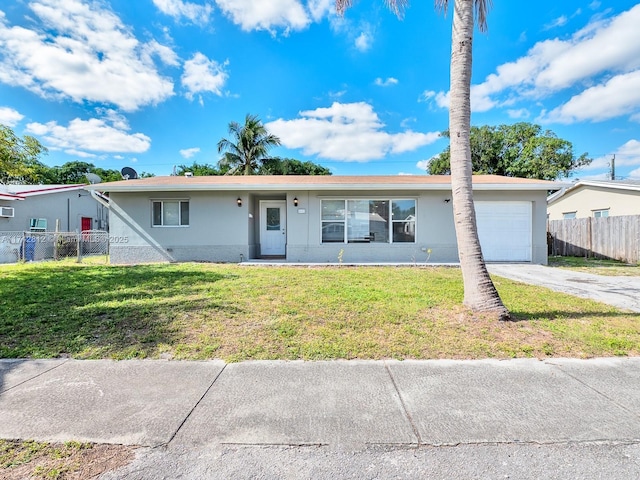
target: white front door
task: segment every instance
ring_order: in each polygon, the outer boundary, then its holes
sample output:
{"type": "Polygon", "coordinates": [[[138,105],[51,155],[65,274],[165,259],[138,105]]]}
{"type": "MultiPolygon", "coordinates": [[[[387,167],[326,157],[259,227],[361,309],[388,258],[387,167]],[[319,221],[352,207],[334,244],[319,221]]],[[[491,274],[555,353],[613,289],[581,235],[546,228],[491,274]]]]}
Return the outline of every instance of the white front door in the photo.
{"type": "Polygon", "coordinates": [[[286,241],[286,201],[260,201],[261,214],[260,221],[261,225],[260,238],[261,255],[266,256],[280,256],[285,255],[286,241]]]}

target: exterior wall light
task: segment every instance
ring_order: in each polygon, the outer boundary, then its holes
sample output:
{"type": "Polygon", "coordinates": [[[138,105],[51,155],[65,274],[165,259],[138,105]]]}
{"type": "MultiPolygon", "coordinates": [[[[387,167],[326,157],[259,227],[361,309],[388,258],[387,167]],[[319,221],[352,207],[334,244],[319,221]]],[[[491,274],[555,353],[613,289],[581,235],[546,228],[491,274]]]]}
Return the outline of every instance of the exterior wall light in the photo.
{"type": "Polygon", "coordinates": [[[242,200],[239,196],[237,199],[237,203],[238,207],[242,207],[242,200]]]}
{"type": "Polygon", "coordinates": [[[297,207],[299,203],[298,198],[296,197],[294,197],[293,202],[294,206],[297,207]]]}

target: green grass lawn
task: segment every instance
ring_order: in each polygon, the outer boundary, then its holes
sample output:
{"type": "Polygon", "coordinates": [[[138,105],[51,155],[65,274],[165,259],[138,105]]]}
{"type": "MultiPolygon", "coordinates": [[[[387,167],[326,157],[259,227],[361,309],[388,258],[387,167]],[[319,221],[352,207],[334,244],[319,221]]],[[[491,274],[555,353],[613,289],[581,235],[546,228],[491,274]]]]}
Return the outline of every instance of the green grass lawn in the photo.
{"type": "Polygon", "coordinates": [[[460,269],[436,267],[273,267],[203,264],[142,265],[130,267],[51,262],[0,267],[0,357],[138,358],[221,359],[232,361],[255,359],[405,359],[578,356],[640,355],[640,320],[637,314],[621,312],[613,307],[494,277],[496,285],[515,322],[499,322],[471,314],[460,306],[463,295],[460,269]]]}
{"type": "Polygon", "coordinates": [[[563,257],[557,256],[555,257],[549,257],[549,266],[562,268],[589,273],[608,276],[640,276],[640,265],[636,264],[629,264],[614,260],[578,257],[563,257]]]}

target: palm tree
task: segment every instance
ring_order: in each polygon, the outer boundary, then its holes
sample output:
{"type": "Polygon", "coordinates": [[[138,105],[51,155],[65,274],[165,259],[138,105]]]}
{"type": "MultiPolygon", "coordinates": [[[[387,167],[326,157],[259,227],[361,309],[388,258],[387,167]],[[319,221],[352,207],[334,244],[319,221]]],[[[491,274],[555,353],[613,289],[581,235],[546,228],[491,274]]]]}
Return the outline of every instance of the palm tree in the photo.
{"type": "Polygon", "coordinates": [[[228,130],[233,139],[222,138],[217,145],[218,153],[226,152],[218,163],[221,169],[228,169],[226,175],[255,175],[261,165],[263,160],[267,159],[269,148],[280,145],[282,141],[276,136],[268,133],[265,127],[256,115],[247,114],[243,126],[234,121],[229,123],[228,130]]]}
{"type": "MultiPolygon", "coordinates": [[[[463,303],[475,312],[486,312],[494,315],[501,320],[509,320],[509,313],[502,301],[488,273],[482,254],[478,237],[472,187],[472,167],[470,141],[470,88],[472,65],[472,43],[476,15],[478,25],[481,31],[485,31],[487,26],[486,19],[491,0],[454,0],[454,12],[452,34],[452,48],[450,70],[450,95],[449,120],[452,197],[453,203],[454,221],[460,262],[464,285],[464,298],[463,303]]],[[[400,17],[408,1],[404,0],[385,0],[388,6],[400,17]]],[[[340,14],[351,5],[351,0],[336,0],[336,9],[340,14]]],[[[443,10],[447,9],[450,0],[435,0],[436,7],[443,10]]]]}

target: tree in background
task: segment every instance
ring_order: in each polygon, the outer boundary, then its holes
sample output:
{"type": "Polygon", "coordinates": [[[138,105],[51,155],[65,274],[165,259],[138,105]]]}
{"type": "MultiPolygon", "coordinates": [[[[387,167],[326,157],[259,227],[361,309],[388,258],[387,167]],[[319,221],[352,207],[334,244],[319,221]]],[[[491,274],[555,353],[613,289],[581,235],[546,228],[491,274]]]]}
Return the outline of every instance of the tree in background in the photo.
{"type": "Polygon", "coordinates": [[[0,124],[0,182],[5,183],[12,181],[18,181],[28,183],[35,176],[39,175],[42,168],[47,168],[38,160],[41,156],[47,153],[47,149],[35,138],[27,135],[21,138],[14,133],[12,129],[7,126],[0,124]]]}
{"type": "Polygon", "coordinates": [[[229,169],[226,174],[233,175],[251,175],[256,174],[262,165],[263,161],[268,158],[268,149],[281,144],[280,139],[276,136],[268,133],[267,129],[256,115],[247,114],[243,125],[233,121],[229,123],[228,129],[231,139],[223,138],[217,143],[218,153],[225,152],[218,164],[220,169],[225,168],[229,169]]]}
{"type": "MultiPolygon", "coordinates": [[[[464,304],[475,312],[486,312],[494,315],[501,320],[509,319],[510,315],[503,303],[488,273],[482,254],[478,236],[472,189],[472,168],[470,138],[470,125],[471,107],[470,96],[473,36],[476,19],[480,31],[486,31],[487,26],[486,19],[491,0],[454,0],[454,5],[450,70],[450,96],[449,115],[451,178],[454,221],[458,247],[458,251],[464,286],[464,304]]],[[[399,16],[408,2],[407,0],[386,0],[387,5],[399,16]]],[[[352,4],[352,0],[336,0],[336,11],[341,13],[352,4]]],[[[449,0],[435,0],[436,7],[446,11],[449,4],[449,0]]]]}
{"type": "Polygon", "coordinates": [[[177,166],[175,173],[178,176],[182,176],[186,173],[189,172],[195,176],[217,176],[226,174],[224,171],[212,165],[204,163],[205,164],[200,164],[195,162],[190,166],[182,164],[177,166]]]}
{"type": "MultiPolygon", "coordinates": [[[[532,178],[546,180],[554,180],[568,176],[577,169],[593,161],[584,153],[578,157],[574,155],[572,142],[558,138],[556,134],[549,130],[543,131],[539,125],[521,122],[511,125],[471,127],[470,140],[473,174],[492,174],[513,177],[532,178]]],[[[448,146],[443,152],[429,161],[427,168],[428,173],[434,175],[450,175],[450,150],[448,146]]],[[[442,136],[449,138],[451,133],[447,130],[442,132],[442,136]]]]}
{"type": "MultiPolygon", "coordinates": [[[[91,163],[80,161],[67,162],[61,166],[50,167],[39,161],[40,156],[47,153],[47,149],[36,139],[30,136],[18,137],[11,128],[0,124],[0,183],[10,183],[10,182],[30,185],[73,184],[85,184],[90,183],[86,175],[90,173],[100,176],[102,182],[118,181],[123,180],[120,170],[100,168],[91,163]]],[[[142,172],[138,177],[143,178],[155,176],[153,174],[142,172]]]]}
{"type": "MultiPolygon", "coordinates": [[[[328,169],[312,162],[308,161],[303,162],[297,159],[272,157],[264,159],[256,173],[258,175],[331,175],[331,171],[328,169]]],[[[213,165],[194,162],[191,166],[185,165],[177,165],[175,175],[181,176],[188,172],[196,176],[209,176],[226,175],[229,169],[226,165],[219,169],[213,165]]]]}
{"type": "Polygon", "coordinates": [[[331,175],[331,171],[327,168],[309,161],[303,162],[299,160],[290,158],[276,158],[268,158],[264,160],[258,174],[263,175],[331,175]]]}

